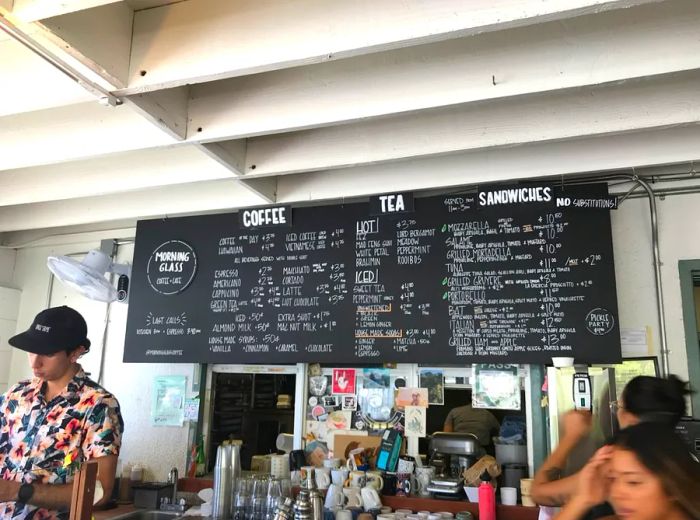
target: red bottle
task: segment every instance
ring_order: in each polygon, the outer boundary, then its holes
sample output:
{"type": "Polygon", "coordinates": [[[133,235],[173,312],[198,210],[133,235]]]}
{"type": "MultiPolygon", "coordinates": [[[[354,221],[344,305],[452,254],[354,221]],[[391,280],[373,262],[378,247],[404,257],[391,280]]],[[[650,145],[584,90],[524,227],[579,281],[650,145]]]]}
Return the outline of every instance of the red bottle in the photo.
{"type": "Polygon", "coordinates": [[[491,483],[491,477],[487,471],[485,471],[481,476],[481,483],[478,489],[478,498],[479,520],[496,520],[495,490],[491,483]]]}

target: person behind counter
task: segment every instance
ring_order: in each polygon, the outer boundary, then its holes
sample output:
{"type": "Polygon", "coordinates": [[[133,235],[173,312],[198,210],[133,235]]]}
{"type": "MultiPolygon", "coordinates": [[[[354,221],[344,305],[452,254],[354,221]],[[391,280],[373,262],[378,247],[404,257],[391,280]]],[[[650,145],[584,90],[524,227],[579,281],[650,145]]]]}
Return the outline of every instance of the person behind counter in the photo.
{"type": "Polygon", "coordinates": [[[577,480],[577,487],[572,497],[557,516],[556,520],[581,520],[593,506],[607,500],[611,504],[615,517],[627,520],[700,520],[700,495],[697,488],[700,483],[700,463],[692,456],[687,447],[669,424],[645,422],[621,430],[611,445],[601,448],[581,471],[577,480]]]}
{"type": "MultiPolygon", "coordinates": [[[[634,378],[624,387],[621,398],[617,403],[617,417],[619,424],[623,429],[641,422],[651,422],[663,424],[673,428],[687,411],[685,397],[689,392],[687,384],[672,374],[668,379],[641,375],[634,378]]],[[[578,473],[564,478],[561,475],[567,459],[578,443],[590,433],[592,425],[590,413],[581,411],[571,411],[563,416],[564,434],[558,445],[545,461],[535,475],[531,491],[533,501],[540,505],[553,506],[562,506],[576,489],[578,473]]],[[[605,515],[609,509],[604,506],[593,512],[591,518],[605,515]]]]}
{"type": "Polygon", "coordinates": [[[499,422],[493,414],[486,409],[474,409],[470,403],[466,405],[454,408],[449,412],[443,426],[443,431],[448,432],[471,433],[477,437],[482,447],[486,448],[492,445],[492,436],[497,434],[500,427],[499,422]]]}
{"type": "Polygon", "coordinates": [[[112,491],[123,426],[118,402],[113,396],[87,377],[77,360],[90,348],[85,319],[78,312],[66,305],[47,309],[39,313],[28,330],[11,338],[9,344],[28,353],[30,366],[34,374],[34,379],[19,382],[0,397],[0,519],[67,519],[71,500],[73,474],[84,461],[93,460],[98,463],[97,478],[104,489],[104,497],[100,503],[108,501],[112,491]]]}

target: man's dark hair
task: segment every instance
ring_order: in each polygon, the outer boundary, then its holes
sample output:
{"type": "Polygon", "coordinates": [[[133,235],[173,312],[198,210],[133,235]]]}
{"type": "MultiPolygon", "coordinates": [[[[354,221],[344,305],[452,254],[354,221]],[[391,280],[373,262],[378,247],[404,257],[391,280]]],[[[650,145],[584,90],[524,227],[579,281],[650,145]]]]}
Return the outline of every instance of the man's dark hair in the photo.
{"type": "Polygon", "coordinates": [[[90,349],[90,346],[86,347],[83,345],[79,345],[74,347],[65,349],[64,350],[68,356],[81,346],[85,347],[84,348],[84,352],[81,356],[88,353],[90,349]]]}

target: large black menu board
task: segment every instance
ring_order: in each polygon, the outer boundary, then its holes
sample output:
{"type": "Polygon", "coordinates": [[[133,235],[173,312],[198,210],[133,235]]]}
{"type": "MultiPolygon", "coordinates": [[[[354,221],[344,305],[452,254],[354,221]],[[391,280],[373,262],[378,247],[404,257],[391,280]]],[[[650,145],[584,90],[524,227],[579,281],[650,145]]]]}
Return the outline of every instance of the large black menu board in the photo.
{"type": "Polygon", "coordinates": [[[547,363],[554,356],[572,356],[581,362],[615,362],[621,360],[609,208],[614,206],[604,184],[573,187],[532,186],[509,188],[498,186],[475,193],[411,199],[410,193],[377,197],[373,202],[298,208],[283,206],[249,209],[235,213],[139,221],[137,227],[124,358],[128,362],[284,363],[307,362],[371,364],[386,362],[453,363],[547,363]]]}

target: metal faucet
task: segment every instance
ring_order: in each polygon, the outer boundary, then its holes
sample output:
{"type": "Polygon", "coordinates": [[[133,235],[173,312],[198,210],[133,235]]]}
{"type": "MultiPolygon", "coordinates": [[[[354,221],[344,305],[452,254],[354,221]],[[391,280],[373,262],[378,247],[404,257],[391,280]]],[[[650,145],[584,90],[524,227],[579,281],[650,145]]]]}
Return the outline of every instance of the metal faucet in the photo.
{"type": "Polygon", "coordinates": [[[168,477],[168,483],[173,484],[172,496],[171,501],[172,504],[177,504],[178,480],[179,476],[177,467],[173,467],[170,471],[168,477]]]}
{"type": "Polygon", "coordinates": [[[174,466],[170,471],[168,477],[168,483],[173,485],[172,498],[165,497],[161,498],[159,509],[163,511],[173,511],[181,513],[185,511],[186,507],[186,502],[183,497],[178,503],[177,498],[178,470],[174,466]]]}

